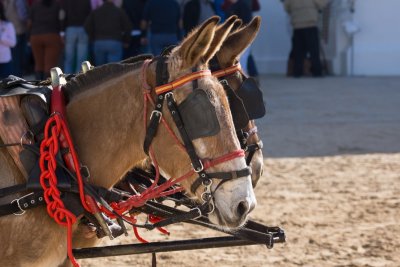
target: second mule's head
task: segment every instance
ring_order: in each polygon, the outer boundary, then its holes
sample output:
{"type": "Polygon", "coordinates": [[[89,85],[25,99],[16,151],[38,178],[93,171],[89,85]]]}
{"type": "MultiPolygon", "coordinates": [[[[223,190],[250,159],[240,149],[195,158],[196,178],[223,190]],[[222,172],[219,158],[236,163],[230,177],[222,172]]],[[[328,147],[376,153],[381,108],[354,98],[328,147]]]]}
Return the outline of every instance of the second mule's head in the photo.
{"type": "MultiPolygon", "coordinates": [[[[261,18],[257,16],[247,25],[240,27],[234,27],[229,34],[224,41],[220,48],[216,53],[212,61],[216,65],[215,68],[226,69],[239,64],[240,58],[243,52],[250,47],[258,33],[261,25],[261,18]]],[[[253,117],[251,117],[252,113],[250,113],[250,120],[245,126],[237,128],[237,130],[242,130],[246,136],[238,137],[241,138],[246,138],[246,146],[256,150],[248,163],[252,170],[252,179],[253,187],[255,187],[263,173],[263,169],[264,163],[263,154],[261,149],[262,143],[257,134],[257,128],[253,117]]],[[[224,82],[238,94],[243,84],[248,78],[242,69],[241,70],[227,75],[221,76],[220,80],[225,80],[224,82]]],[[[258,99],[258,101],[250,101],[242,98],[245,108],[248,108],[246,104],[254,106],[260,105],[254,108],[264,108],[264,104],[262,99],[258,99]]],[[[226,25],[222,24],[216,31],[216,35],[223,35],[225,31],[226,25]]],[[[240,20],[231,17],[226,21],[233,20],[235,25],[240,25],[240,20]]],[[[261,92],[256,84],[255,92],[261,94],[261,92]]],[[[251,152],[247,152],[247,157],[251,152]]]]}
{"type": "MultiPolygon", "coordinates": [[[[240,175],[236,171],[247,169],[244,156],[237,153],[241,149],[235,131],[227,97],[225,91],[216,78],[209,75],[175,88],[171,92],[178,107],[179,115],[183,122],[183,128],[188,134],[190,141],[193,145],[195,154],[199,157],[206,166],[205,172],[209,174],[212,181],[210,189],[215,209],[208,215],[211,221],[222,226],[231,227],[237,227],[243,224],[251,210],[256,206],[256,200],[252,186],[250,173],[245,171],[240,175]],[[227,181],[216,179],[219,173],[227,173],[239,176],[227,181]],[[207,168],[207,162],[217,163],[214,159],[223,159],[222,162],[207,168]]],[[[168,73],[168,82],[179,80],[192,72],[196,72],[207,69],[207,63],[216,53],[230,31],[230,26],[222,36],[218,36],[218,44],[211,46],[217,28],[218,18],[213,17],[189,34],[178,47],[174,48],[165,60],[168,73]]],[[[191,170],[193,161],[186,150],[190,147],[177,143],[165,127],[160,126],[152,144],[154,154],[162,172],[168,177],[179,177],[191,170]]],[[[199,175],[195,174],[187,179],[182,181],[181,185],[201,202],[206,185],[201,183],[197,186],[193,186],[199,175]]],[[[163,108],[163,117],[181,143],[185,143],[182,131],[178,129],[174,120],[166,104],[163,108]]],[[[157,60],[147,68],[147,81],[152,87],[156,87],[158,71],[157,60]]]]}

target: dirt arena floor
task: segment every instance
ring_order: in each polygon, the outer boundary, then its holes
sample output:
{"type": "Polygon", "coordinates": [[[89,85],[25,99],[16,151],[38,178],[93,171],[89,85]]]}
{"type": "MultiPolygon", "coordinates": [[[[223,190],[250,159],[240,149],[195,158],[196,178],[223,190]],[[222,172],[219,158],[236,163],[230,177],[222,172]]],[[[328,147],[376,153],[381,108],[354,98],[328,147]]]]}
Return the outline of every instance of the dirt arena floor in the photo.
{"type": "MultiPolygon", "coordinates": [[[[264,141],[265,171],[256,189],[258,204],[250,218],[271,226],[279,226],[285,229],[287,240],[286,244],[277,244],[270,251],[263,245],[166,253],[158,253],[158,266],[226,266],[235,267],[280,266],[284,267],[299,266],[400,267],[400,92],[398,86],[400,78],[335,78],[294,80],[280,77],[263,77],[262,83],[265,99],[269,108],[269,115],[258,122],[259,130],[264,141]]],[[[162,236],[155,232],[144,232],[143,236],[151,240],[173,240],[217,236],[217,232],[186,224],[178,224],[168,228],[171,236],[162,236]]],[[[91,267],[126,266],[151,266],[151,255],[127,256],[80,260],[82,266],[91,267]]],[[[106,241],[105,244],[136,242],[130,237],[123,240],[106,241]]]]}

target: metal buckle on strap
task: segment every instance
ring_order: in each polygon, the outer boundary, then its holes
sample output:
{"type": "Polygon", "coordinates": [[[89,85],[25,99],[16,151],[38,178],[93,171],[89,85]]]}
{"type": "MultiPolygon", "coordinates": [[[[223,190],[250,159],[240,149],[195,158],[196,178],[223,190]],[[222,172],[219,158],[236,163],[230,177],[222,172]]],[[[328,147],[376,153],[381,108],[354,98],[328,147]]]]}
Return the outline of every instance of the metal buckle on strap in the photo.
{"type": "MultiPolygon", "coordinates": [[[[11,203],[12,205],[15,201],[16,202],[19,209],[20,209],[19,213],[12,213],[15,215],[22,215],[27,211],[25,210],[21,207],[21,205],[19,201],[24,198],[34,194],[33,192],[20,198],[14,199],[11,203]]],[[[25,208],[29,207],[28,206],[28,204],[26,204],[25,208]]]]}
{"type": "Polygon", "coordinates": [[[203,214],[202,213],[201,209],[198,207],[194,207],[196,208],[191,209],[191,211],[197,210],[199,215],[200,216],[198,216],[192,219],[194,220],[199,218],[202,217],[203,214]]]}
{"type": "Polygon", "coordinates": [[[174,97],[174,94],[171,92],[169,92],[165,94],[166,99],[167,98],[171,97],[175,103],[176,101],[174,97]]]}
{"type": "Polygon", "coordinates": [[[197,173],[198,173],[204,170],[204,166],[201,160],[199,160],[200,166],[198,169],[195,168],[192,162],[192,165],[191,163],[193,170],[197,173]]]}
{"type": "Polygon", "coordinates": [[[162,118],[162,112],[157,110],[153,110],[151,114],[150,119],[151,120],[154,114],[159,114],[155,116],[159,116],[159,122],[158,120],[159,124],[162,118]]]}

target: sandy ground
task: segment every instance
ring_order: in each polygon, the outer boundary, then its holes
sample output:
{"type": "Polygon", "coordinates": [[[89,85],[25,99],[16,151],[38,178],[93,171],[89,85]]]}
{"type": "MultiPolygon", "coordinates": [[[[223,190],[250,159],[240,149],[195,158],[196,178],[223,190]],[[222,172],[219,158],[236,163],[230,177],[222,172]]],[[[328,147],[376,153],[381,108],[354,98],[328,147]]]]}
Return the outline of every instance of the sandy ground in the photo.
{"type": "MultiPolygon", "coordinates": [[[[400,93],[398,86],[400,78],[331,78],[315,80],[308,79],[298,80],[275,77],[264,77],[262,81],[265,99],[269,105],[270,115],[257,123],[265,145],[265,171],[256,190],[258,205],[251,216],[254,220],[271,226],[276,225],[284,228],[287,236],[287,244],[277,244],[270,250],[261,245],[242,247],[201,250],[158,254],[158,266],[330,266],[367,267],[400,266],[400,93]]],[[[155,232],[144,232],[144,236],[150,240],[173,240],[206,237],[218,235],[214,231],[185,224],[178,224],[167,228],[172,236],[162,236],[155,232]]],[[[128,256],[81,260],[82,266],[93,267],[120,266],[151,266],[150,255],[128,256]]],[[[111,244],[132,242],[132,239],[105,242],[111,244]]]]}

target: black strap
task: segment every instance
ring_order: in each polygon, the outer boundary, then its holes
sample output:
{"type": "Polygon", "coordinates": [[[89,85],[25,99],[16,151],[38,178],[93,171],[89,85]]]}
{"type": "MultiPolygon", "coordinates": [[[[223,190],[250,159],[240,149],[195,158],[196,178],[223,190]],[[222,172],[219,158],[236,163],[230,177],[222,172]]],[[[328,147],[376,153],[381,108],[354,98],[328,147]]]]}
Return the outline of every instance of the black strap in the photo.
{"type": "Polygon", "coordinates": [[[165,84],[168,83],[169,79],[169,75],[168,71],[167,62],[166,64],[167,57],[162,56],[155,58],[157,59],[156,72],[156,86],[160,86],[165,84]]]}
{"type": "Polygon", "coordinates": [[[177,105],[175,101],[172,93],[170,93],[166,95],[166,97],[167,105],[169,109],[173,119],[177,127],[181,137],[183,141],[187,152],[191,160],[194,170],[200,173],[203,168],[203,165],[201,161],[197,155],[195,149],[191,140],[184,126],[183,121],[180,115],[177,105]]]}
{"type": "MultiPolygon", "coordinates": [[[[165,94],[162,94],[157,97],[156,106],[151,115],[150,122],[147,128],[145,140],[143,146],[144,151],[147,155],[152,142],[157,132],[158,126],[161,120],[162,115],[162,111],[164,100],[165,94]]],[[[156,58],[157,62],[156,69],[156,86],[159,86],[168,83],[169,77],[168,69],[166,62],[167,58],[162,56],[156,58]]]]}
{"type": "Polygon", "coordinates": [[[162,111],[164,100],[164,94],[162,94],[157,97],[156,108],[152,111],[149,124],[146,131],[145,142],[144,140],[143,148],[145,153],[148,154],[149,149],[152,142],[157,132],[158,126],[161,120],[162,116],[162,111]]]}
{"type": "MultiPolygon", "coordinates": [[[[241,170],[229,172],[221,172],[211,173],[207,173],[208,177],[214,178],[226,181],[229,180],[235,179],[240,177],[244,177],[250,175],[251,175],[251,169],[247,167],[241,170]]],[[[204,179],[200,176],[196,179],[191,186],[191,190],[193,193],[196,192],[197,188],[201,185],[204,179]]]]}
{"type": "Polygon", "coordinates": [[[34,193],[30,193],[20,198],[13,200],[10,204],[2,205],[0,207],[0,216],[8,215],[12,214],[21,215],[27,210],[44,204],[43,193],[44,192],[36,192],[34,193]]]}
{"type": "Polygon", "coordinates": [[[248,154],[246,158],[246,164],[249,165],[256,151],[262,149],[263,145],[262,141],[260,139],[260,141],[254,144],[247,145],[246,152],[248,152],[248,154]]]}
{"type": "Polygon", "coordinates": [[[4,188],[2,188],[0,190],[0,198],[5,197],[5,196],[15,194],[23,191],[26,190],[26,184],[19,184],[4,188]]]}

